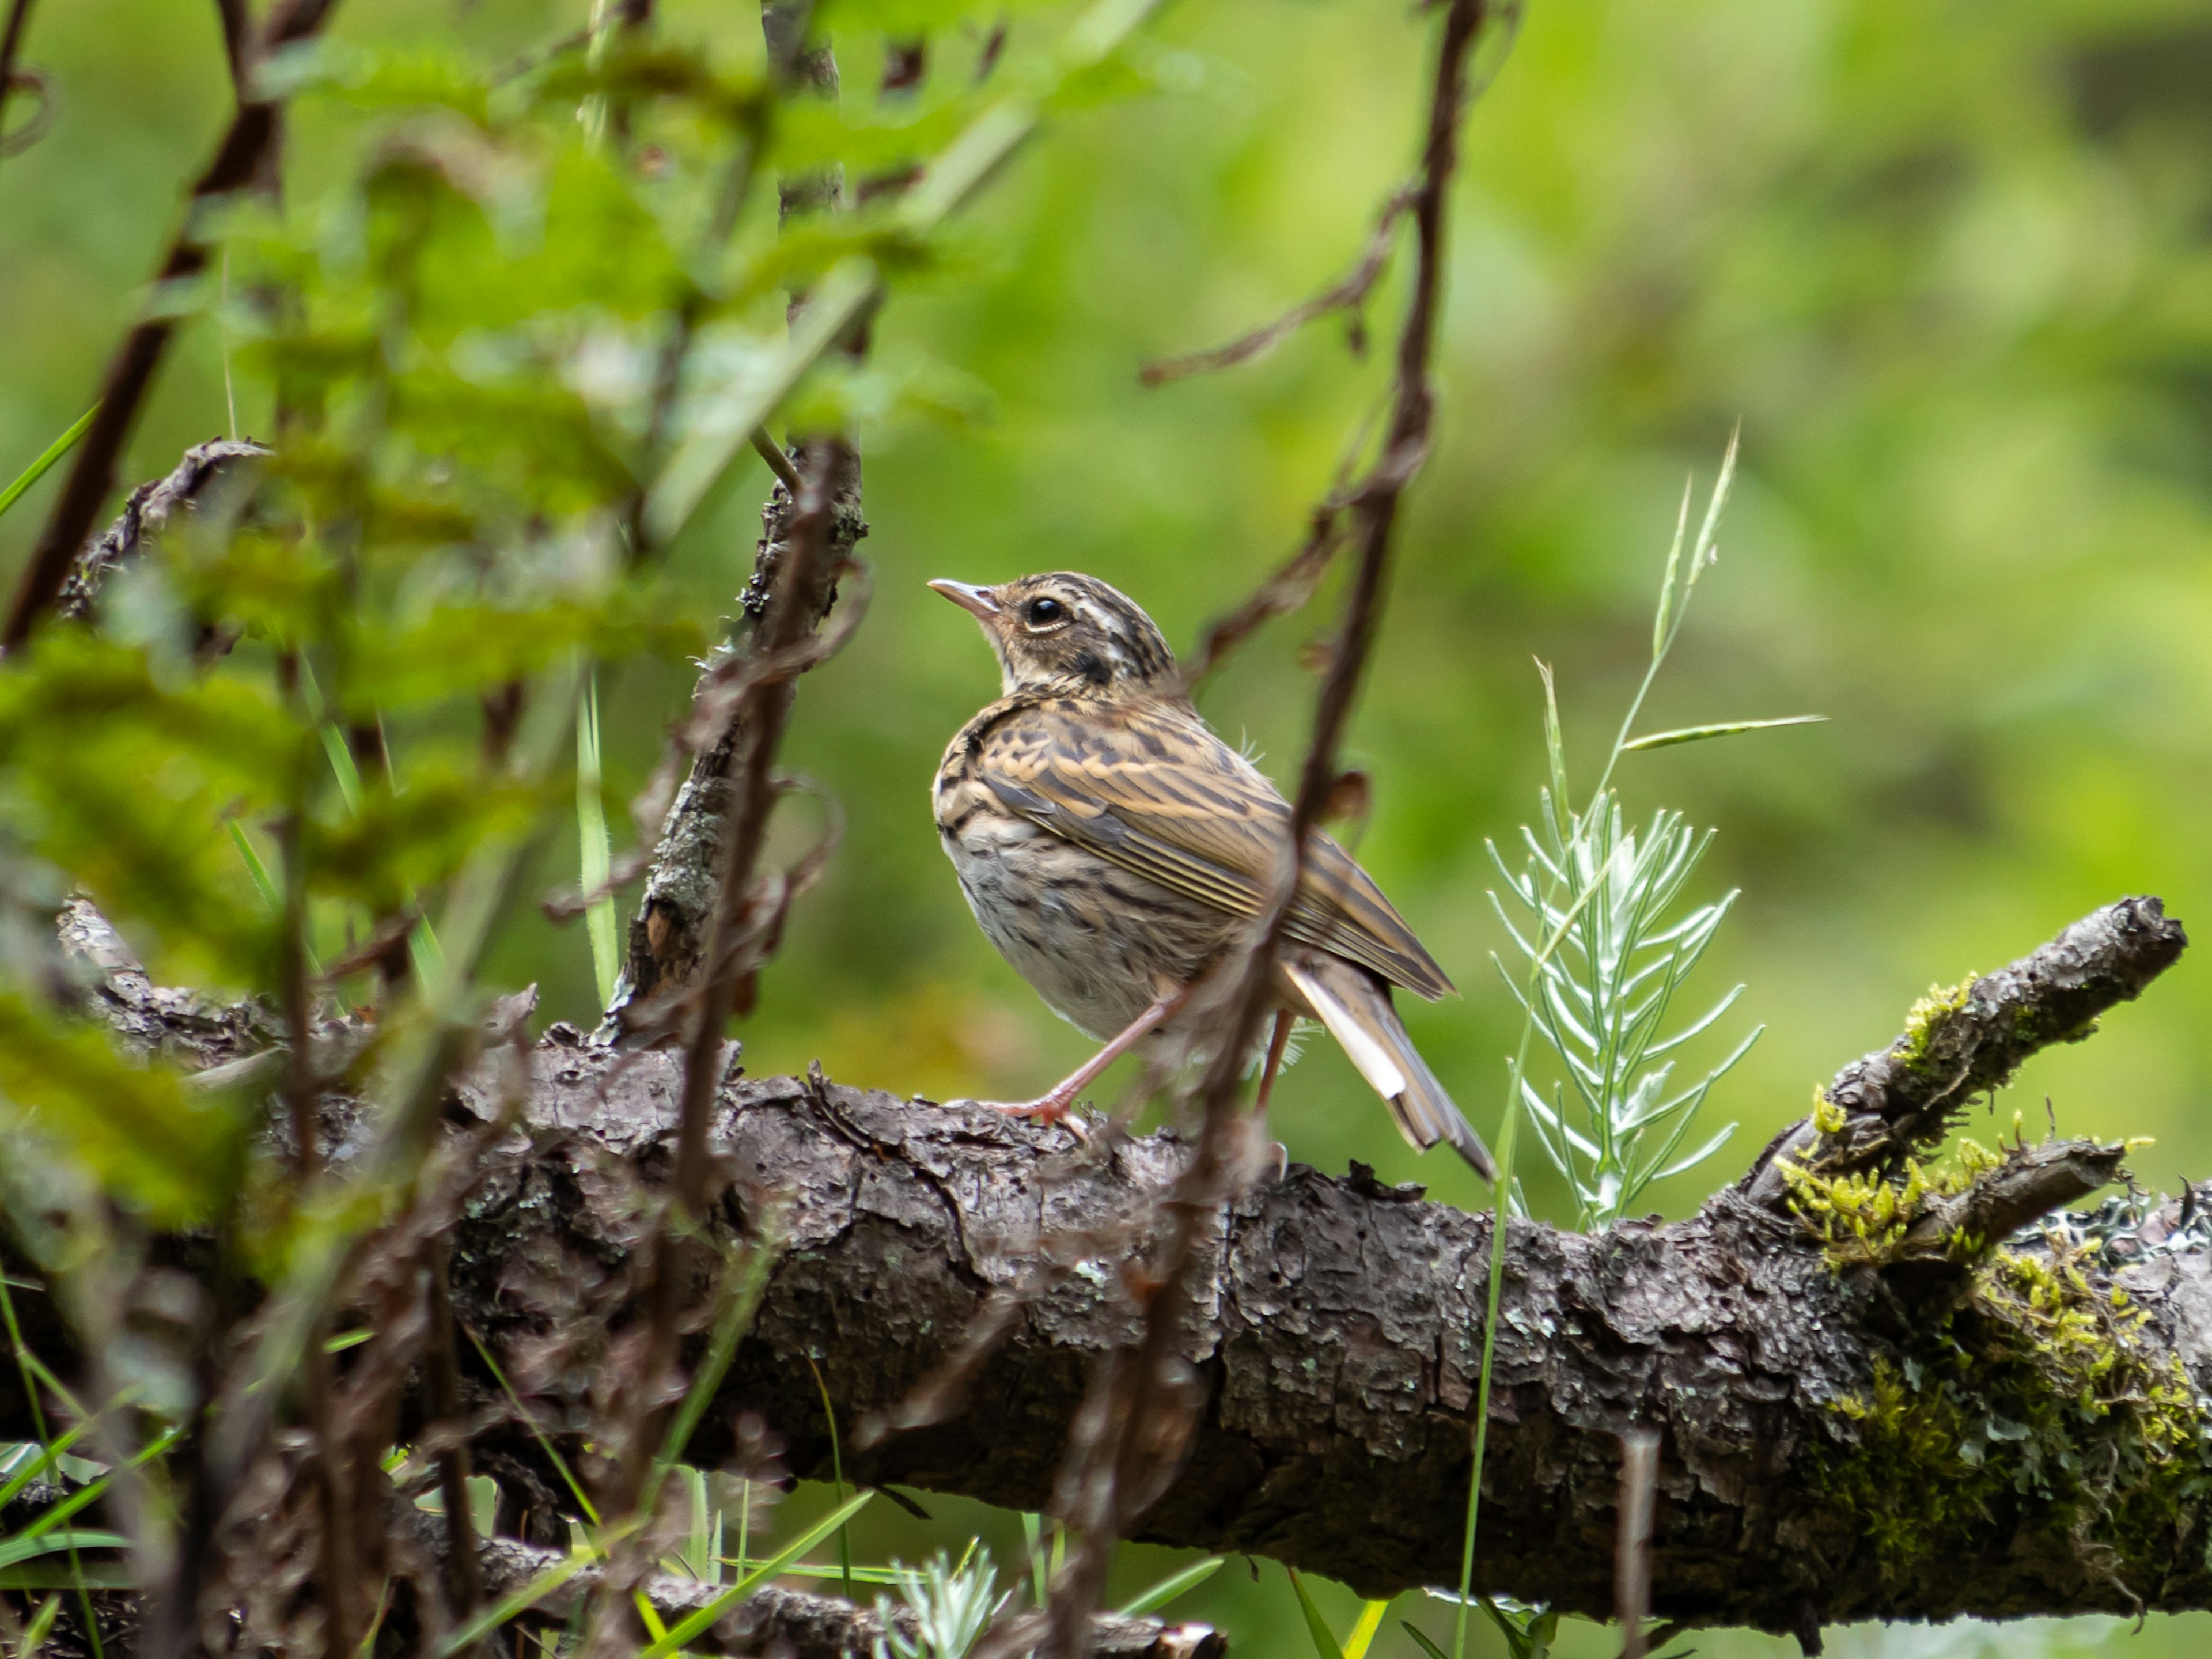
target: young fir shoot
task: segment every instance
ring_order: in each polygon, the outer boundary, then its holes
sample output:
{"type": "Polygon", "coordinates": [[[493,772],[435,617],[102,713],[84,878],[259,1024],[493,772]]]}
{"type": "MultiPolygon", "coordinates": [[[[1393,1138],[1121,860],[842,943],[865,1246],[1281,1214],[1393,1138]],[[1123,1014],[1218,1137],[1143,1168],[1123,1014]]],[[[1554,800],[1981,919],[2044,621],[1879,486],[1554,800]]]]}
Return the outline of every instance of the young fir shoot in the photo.
{"type": "MultiPolygon", "coordinates": [[[[1626,711],[1586,809],[1574,809],[1548,668],[1544,670],[1549,784],[1542,797],[1545,839],[1528,838],[1532,854],[1553,849],[1549,860],[1531,870],[1528,907],[1538,918],[1532,939],[1519,940],[1528,959],[1526,981],[1516,992],[1525,1014],[1517,1048],[1509,1066],[1506,1098],[1494,1152],[1498,1170],[1474,1420],[1474,1440],[1453,1647],[1454,1659],[1464,1659],[1493,1364],[1507,1236],[1504,1213],[1515,1191],[1513,1163],[1521,1106],[1537,1097],[1526,1081],[1531,1042],[1548,1013],[1576,1013],[1577,990],[1563,988],[1554,1006],[1547,989],[1563,946],[1571,952],[1560,971],[1577,988],[1599,983],[1625,1020],[1579,1026],[1588,1041],[1560,1050],[1571,1070],[1594,1053],[1601,1056],[1585,1080],[1602,1104],[1608,1078],[1631,1079],[1616,1113],[1605,1119],[1615,1133],[1610,1170],[1599,1144],[1588,1137],[1581,1170],[1593,1182],[1585,1206],[1618,1214],[1631,1170],[1644,1170],[1644,1182],[1708,1158],[1717,1144],[1673,1163],[1673,1144],[1663,1139],[1646,1153],[1645,1136],[1680,1136],[1723,1064],[1686,1102],[1665,1096],[1665,1068],[1646,1094],[1644,1061],[1659,1058],[1672,1040],[1656,1036],[1667,1010],[1663,997],[1654,1011],[1644,1005],[1675,959],[1675,947],[1656,938],[1668,931],[1657,918],[1686,879],[1703,842],[1672,815],[1662,814],[1639,845],[1623,833],[1611,790],[1620,757],[1634,750],[1729,735],[1783,722],[1730,722],[1638,739],[1632,736],[1651,687],[1677,639],[1697,581],[1717,558],[1716,533],[1734,481],[1740,439],[1732,437],[1696,537],[1685,553],[1691,495],[1686,485],[1655,615],[1650,660],[1626,711]],[[1583,947],[1595,944],[1601,962],[1622,915],[1614,888],[1626,859],[1627,895],[1634,898],[1640,878],[1644,904],[1663,890],[1664,897],[1638,926],[1647,949],[1621,972],[1594,982],[1571,975],[1583,947]],[[1625,1071],[1620,1034],[1647,1026],[1625,1071]],[[1605,1197],[1607,1174],[1617,1176],[1616,1196],[1605,1197]],[[1594,905],[1600,912],[1589,927],[1576,932],[1594,905]],[[1678,860],[1686,833],[1692,857],[1678,860]],[[1635,975],[1661,963],[1656,977],[1635,975]]],[[[1549,1108],[1563,1147],[1574,1148],[1562,1109],[1549,1108]]],[[[1539,1119],[1540,1139],[1550,1126],[1539,1119]]]]}
{"type": "Polygon", "coordinates": [[[1573,1187],[1581,1229],[1608,1226],[1632,1207],[1650,1183],[1708,1161],[1735,1132],[1732,1122],[1678,1158],[1686,1134],[1712,1085],[1740,1060],[1760,1033],[1757,1027],[1702,1079],[1670,1093],[1674,1051],[1715,1024],[1742,993],[1739,984],[1704,1012],[1670,1032],[1665,1024],[1674,1001],[1734,902],[1735,892],[1675,916],[1673,907],[1711,841],[1674,811],[1659,811],[1642,835],[1627,827],[1617,794],[1601,793],[1582,812],[1559,810],[1565,757],[1555,745],[1540,830],[1522,830],[1528,860],[1516,875],[1492,842],[1488,850],[1511,895],[1533,923],[1524,935],[1494,892],[1491,900],[1538,991],[1528,1000],[1502,960],[1492,957],[1534,1028],[1561,1060],[1572,1099],[1545,1098],[1523,1078],[1520,1095],[1539,1144],[1573,1187]],[[1571,918],[1553,894],[1589,895],[1571,918]],[[1556,937],[1560,948],[1540,960],[1537,940],[1556,937]]]}
{"type": "Polygon", "coordinates": [[[886,1632],[872,1644],[873,1659],[963,1659],[984,1630],[1012,1596],[1013,1590],[995,1594],[997,1571],[972,1540],[957,1565],[941,1551],[920,1570],[893,1564],[902,1599],[915,1618],[919,1628],[915,1638],[904,1637],[893,1622],[891,1605],[880,1596],[876,1603],[886,1632]]]}

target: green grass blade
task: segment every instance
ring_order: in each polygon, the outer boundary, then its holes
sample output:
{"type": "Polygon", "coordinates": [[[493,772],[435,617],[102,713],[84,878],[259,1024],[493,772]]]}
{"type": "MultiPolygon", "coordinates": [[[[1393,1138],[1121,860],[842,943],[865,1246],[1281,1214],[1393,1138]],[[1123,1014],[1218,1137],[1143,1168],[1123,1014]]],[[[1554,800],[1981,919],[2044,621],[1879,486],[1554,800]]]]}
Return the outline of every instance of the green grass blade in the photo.
{"type": "Polygon", "coordinates": [[[1344,1659],[1364,1659],[1390,1605],[1389,1599],[1368,1601],[1364,1603],[1361,1616],[1344,1646],[1344,1659]]]}
{"type": "Polygon", "coordinates": [[[284,908],[283,895],[240,824],[233,817],[226,821],[230,835],[246,865],[257,890],[272,913],[281,915],[284,908]]]}
{"type": "Polygon", "coordinates": [[[1449,1656],[1431,1638],[1408,1620],[1401,1620],[1401,1626],[1418,1645],[1427,1659],[1449,1659],[1449,1656]]]}
{"type": "Polygon", "coordinates": [[[736,1582],[730,1589],[687,1616],[641,1652],[636,1659],[662,1659],[688,1644],[766,1582],[781,1573],[785,1567],[834,1533],[841,1533],[851,1519],[874,1497],[872,1492],[862,1492],[810,1526],[781,1552],[736,1582]]]}
{"type": "Polygon", "coordinates": [[[1821,714],[1804,714],[1794,716],[1726,722],[1665,731],[1637,738],[1622,744],[1622,752],[1638,752],[1736,735],[1749,732],[1827,722],[1831,717],[1821,714]]]}
{"type": "Polygon", "coordinates": [[[1346,1659],[1345,1655],[1304,1587],[1299,1576],[1294,1569],[1286,1569],[1318,1659],[1346,1659]]]}
{"type": "Polygon", "coordinates": [[[81,1581],[87,1591],[134,1590],[141,1587],[135,1571],[127,1561],[79,1563],[73,1571],[69,1564],[36,1560],[0,1568],[0,1591],[34,1592],[74,1590],[81,1581]]]}
{"type": "Polygon", "coordinates": [[[100,1549],[128,1547],[129,1540],[118,1533],[98,1530],[48,1532],[34,1536],[21,1536],[0,1540],[0,1566],[9,1565],[42,1554],[73,1549],[100,1549]]]}
{"type": "Polygon", "coordinates": [[[496,1603],[481,1610],[447,1635],[436,1650],[440,1659],[466,1650],[483,1637],[536,1605],[600,1558],[597,1552],[580,1553],[540,1573],[496,1603]]]}
{"type": "MultiPolygon", "coordinates": [[[[842,1454],[836,1413],[823,1376],[812,1356],[805,1356],[822,1398],[828,1425],[836,1498],[841,1505],[845,1502],[846,1490],[842,1470],[842,1454]]],[[[840,1563],[845,1575],[844,1595],[847,1601],[852,1601],[850,1574],[851,1569],[849,1538],[841,1527],[838,1534],[840,1563]]]]}
{"type": "Polygon", "coordinates": [[[1047,1557],[1043,1543],[1042,1516],[1035,1513],[1024,1512],[1021,1517],[1024,1531],[1034,1605],[1041,1609],[1047,1605],[1048,1595],[1047,1557]]]}
{"type": "Polygon", "coordinates": [[[559,1451],[519,1397],[483,1339],[473,1329],[465,1325],[461,1326],[511,1405],[519,1419],[526,1425],[561,1475],[589,1523],[595,1528],[601,1524],[601,1517],[559,1451]]]}
{"type": "Polygon", "coordinates": [[[1134,1618],[1148,1613],[1188,1591],[1209,1577],[1224,1565],[1225,1558],[1212,1557],[1187,1567],[1163,1579],[1140,1593],[1118,1609],[1119,1616],[1134,1618]]]}
{"type": "Polygon", "coordinates": [[[585,894],[601,894],[586,906],[586,922],[601,1006],[612,1002],[620,965],[615,902],[612,894],[605,892],[611,870],[611,843],[604,805],[599,710],[595,670],[587,676],[578,721],[576,809],[579,832],[580,888],[585,894]]]}
{"type": "Polygon", "coordinates": [[[3,514],[80,441],[96,416],[100,406],[97,403],[51,444],[35,460],[0,493],[0,514],[3,514]]]}

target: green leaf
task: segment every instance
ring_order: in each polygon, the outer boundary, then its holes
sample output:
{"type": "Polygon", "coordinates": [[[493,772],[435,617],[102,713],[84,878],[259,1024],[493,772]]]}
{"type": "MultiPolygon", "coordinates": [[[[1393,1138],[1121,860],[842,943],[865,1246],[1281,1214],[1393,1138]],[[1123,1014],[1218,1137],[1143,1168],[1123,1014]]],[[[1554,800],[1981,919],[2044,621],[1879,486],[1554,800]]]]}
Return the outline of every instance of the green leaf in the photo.
{"type": "Polygon", "coordinates": [[[9,1565],[44,1554],[76,1549],[128,1548],[130,1540],[118,1534],[99,1530],[57,1530],[33,1536],[0,1540],[0,1566],[9,1565]]]}
{"type": "Polygon", "coordinates": [[[1665,731],[1632,739],[1622,745],[1622,752],[1636,752],[1726,737],[1748,732],[1827,722],[1830,717],[1821,714],[1802,715],[1729,722],[1665,731]]]}
{"type": "Polygon", "coordinates": [[[1345,1655],[1304,1587],[1296,1569],[1286,1569],[1318,1659],[1346,1659],[1345,1655]]]}
{"type": "Polygon", "coordinates": [[[729,1590],[684,1618],[639,1654],[636,1659],[661,1659],[685,1646],[786,1566],[848,1523],[872,1499],[873,1492],[863,1491],[812,1524],[778,1553],[741,1578],[729,1590]]]}
{"type": "Polygon", "coordinates": [[[1224,1564],[1225,1558],[1213,1557],[1192,1565],[1158,1582],[1117,1609],[1121,1617],[1135,1617],[1148,1613],[1196,1587],[1216,1572],[1224,1564]]]}
{"type": "Polygon", "coordinates": [[[3,514],[81,440],[96,416],[100,406],[97,403],[51,444],[28,467],[3,489],[0,489],[0,514],[3,514]]]}
{"type": "Polygon", "coordinates": [[[1401,1626],[1421,1650],[1426,1659],[1450,1659],[1439,1645],[1408,1620],[1401,1620],[1401,1626]]]}
{"type": "Polygon", "coordinates": [[[0,1106],[24,1129],[82,1161],[112,1197],[161,1226],[191,1225],[216,1213],[234,1191],[243,1167],[248,1119],[223,1093],[189,1091],[177,1071],[158,1060],[139,1061],[120,1054],[106,1031],[58,1018],[52,1009],[0,993],[0,1106]]]}

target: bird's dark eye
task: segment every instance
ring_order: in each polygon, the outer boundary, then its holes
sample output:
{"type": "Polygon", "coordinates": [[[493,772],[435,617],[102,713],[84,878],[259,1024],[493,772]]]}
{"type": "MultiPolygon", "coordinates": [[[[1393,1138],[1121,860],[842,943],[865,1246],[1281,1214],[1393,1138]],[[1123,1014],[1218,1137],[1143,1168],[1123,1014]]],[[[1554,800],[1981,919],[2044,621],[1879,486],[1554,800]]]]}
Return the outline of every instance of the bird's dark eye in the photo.
{"type": "Polygon", "coordinates": [[[1066,607],[1058,600],[1049,598],[1039,598],[1029,602],[1024,613],[1027,622],[1033,626],[1048,626],[1065,620],[1066,615],[1066,607]]]}

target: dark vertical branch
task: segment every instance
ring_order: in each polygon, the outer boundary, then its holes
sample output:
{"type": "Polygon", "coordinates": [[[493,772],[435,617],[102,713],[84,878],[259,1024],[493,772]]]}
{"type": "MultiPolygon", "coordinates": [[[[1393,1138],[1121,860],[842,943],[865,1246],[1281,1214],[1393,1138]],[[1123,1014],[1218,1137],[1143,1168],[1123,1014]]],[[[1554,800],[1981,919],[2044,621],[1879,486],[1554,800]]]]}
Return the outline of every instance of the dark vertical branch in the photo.
{"type": "Polygon", "coordinates": [[[434,1234],[426,1249],[423,1269],[427,1281],[429,1325],[425,1366],[430,1414],[448,1438],[438,1455],[441,1495],[446,1513],[447,1588],[456,1620],[465,1620],[481,1600],[480,1572],[469,1487],[471,1460],[462,1419],[454,1323],[448,1285],[450,1244],[447,1234],[434,1234]]]}
{"type": "Polygon", "coordinates": [[[1194,1310],[1192,1280],[1204,1234],[1243,1177],[1238,1145],[1243,1066],[1273,999],[1274,953],[1303,869],[1306,842],[1338,785],[1337,748],[1371,648],[1399,502],[1427,453],[1435,401],[1429,380],[1443,282],[1446,199],[1456,162],[1459,120],[1466,100],[1468,59],[1486,20],[1486,0],[1452,0],[1442,30],[1419,179],[1411,204],[1419,242],[1414,286],[1396,352],[1391,423],[1380,455],[1350,494],[1359,560],[1316,705],[1314,727],[1294,805],[1288,851],[1266,921],[1237,969],[1234,993],[1207,1036],[1212,1055],[1199,1092],[1204,1126],[1194,1157],[1161,1206],[1171,1220],[1168,1246],[1136,1352],[1111,1358],[1101,1387],[1103,1425],[1095,1450],[1073,1449],[1067,1491],[1083,1538],[1052,1598],[1048,1650],[1057,1659],[1082,1659],[1089,1617],[1103,1589],[1111,1542],[1157,1500],[1179,1468],[1196,1419],[1197,1391],[1181,1349],[1194,1310]]]}
{"type": "MultiPolygon", "coordinates": [[[[29,560],[0,634],[0,651],[14,652],[23,645],[40,617],[53,604],[111,489],[115,470],[174,330],[174,319],[167,314],[142,319],[125,337],[106,370],[95,416],[29,560]]],[[[207,266],[210,249],[198,237],[199,204],[258,183],[273,161],[280,130],[281,106],[275,100],[250,96],[240,102],[217,151],[195,185],[183,219],[156,276],[157,289],[198,276],[207,266]]],[[[321,29],[337,0],[282,0],[254,50],[256,58],[311,37],[321,29]]]]}
{"type": "Polygon", "coordinates": [[[243,106],[248,96],[247,82],[251,64],[248,56],[251,27],[246,0],[216,0],[226,57],[237,102],[243,106]]]}
{"type": "MultiPolygon", "coordinates": [[[[286,878],[280,966],[283,1012],[289,1045],[284,1091],[295,1148],[295,1191],[304,1194],[313,1188],[321,1165],[319,1144],[321,1088],[313,1058],[313,1000],[309,974],[304,825],[311,738],[293,761],[292,799],[276,832],[286,878]]],[[[325,1615],[327,1652],[352,1654],[356,1628],[353,1617],[354,1510],[349,1488],[349,1462],[342,1449],[335,1423],[333,1364],[326,1342],[326,1322],[319,1322],[308,1341],[303,1389],[308,1422],[316,1446],[320,1530],[319,1589],[325,1615]]]]}
{"type": "Polygon", "coordinates": [[[0,31],[0,142],[4,142],[6,136],[6,106],[9,95],[15,88],[16,68],[23,37],[27,31],[33,0],[11,0],[4,31],[0,31]]]}

